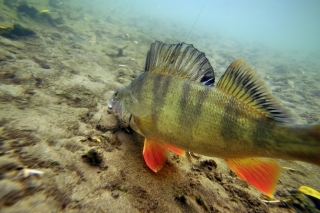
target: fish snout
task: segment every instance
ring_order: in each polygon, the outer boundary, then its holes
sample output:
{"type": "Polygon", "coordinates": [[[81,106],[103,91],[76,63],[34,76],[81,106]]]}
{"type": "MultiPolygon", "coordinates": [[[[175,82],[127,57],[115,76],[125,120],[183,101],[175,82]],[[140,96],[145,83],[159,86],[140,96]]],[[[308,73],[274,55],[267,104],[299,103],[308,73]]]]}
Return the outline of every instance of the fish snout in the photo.
{"type": "Polygon", "coordinates": [[[120,108],[116,106],[120,104],[117,104],[118,101],[114,100],[114,98],[110,98],[110,101],[108,105],[108,109],[112,111],[116,114],[117,113],[119,113],[119,109],[117,108],[120,108]]]}
{"type": "Polygon", "coordinates": [[[116,98],[114,96],[110,98],[110,103],[108,105],[108,110],[112,111],[112,113],[113,113],[117,116],[122,117],[122,106],[121,101],[116,98]]]}
{"type": "Polygon", "coordinates": [[[108,108],[109,110],[113,110],[113,108],[112,104],[108,104],[108,108]]]}

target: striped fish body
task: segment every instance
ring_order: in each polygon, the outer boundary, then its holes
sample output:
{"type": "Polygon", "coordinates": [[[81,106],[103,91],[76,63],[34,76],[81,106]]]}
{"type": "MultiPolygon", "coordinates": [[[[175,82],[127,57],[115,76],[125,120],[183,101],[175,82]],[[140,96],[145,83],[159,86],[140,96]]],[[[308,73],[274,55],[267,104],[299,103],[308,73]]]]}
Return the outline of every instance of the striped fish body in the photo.
{"type": "Polygon", "coordinates": [[[144,73],[133,82],[133,87],[125,89],[131,90],[131,96],[139,103],[141,112],[135,112],[139,114],[147,113],[147,120],[151,120],[146,127],[142,124],[138,125],[146,138],[154,139],[160,142],[171,144],[181,149],[203,154],[203,155],[224,158],[237,158],[261,156],[267,157],[289,159],[296,159],[300,157],[299,155],[304,155],[301,160],[312,162],[316,160],[320,161],[319,149],[315,149],[316,145],[312,146],[304,142],[305,138],[301,139],[298,134],[302,135],[304,128],[293,127],[286,124],[277,123],[273,120],[267,118],[260,113],[241,101],[218,88],[206,86],[198,83],[188,81],[170,76],[161,75],[152,73],[144,73]],[[135,85],[135,81],[140,82],[135,85]],[[295,153],[301,153],[296,156],[295,153]]]}
{"type": "Polygon", "coordinates": [[[145,137],[145,142],[143,154],[147,164],[152,170],[157,171],[161,169],[166,159],[166,150],[170,149],[180,154],[185,150],[209,156],[226,159],[228,164],[239,176],[248,181],[267,195],[272,196],[280,169],[276,163],[268,159],[260,159],[254,157],[264,157],[300,160],[320,165],[320,125],[289,125],[290,115],[271,94],[262,80],[256,73],[241,60],[237,60],[231,64],[216,86],[214,86],[214,72],[205,56],[190,45],[181,44],[175,45],[165,45],[157,42],[152,45],[147,57],[146,70],[133,80],[131,84],[115,93],[111,101],[111,107],[124,127],[128,126],[145,137]],[[262,179],[266,176],[270,176],[269,180],[262,179]],[[252,180],[252,174],[258,174],[252,180]]]}

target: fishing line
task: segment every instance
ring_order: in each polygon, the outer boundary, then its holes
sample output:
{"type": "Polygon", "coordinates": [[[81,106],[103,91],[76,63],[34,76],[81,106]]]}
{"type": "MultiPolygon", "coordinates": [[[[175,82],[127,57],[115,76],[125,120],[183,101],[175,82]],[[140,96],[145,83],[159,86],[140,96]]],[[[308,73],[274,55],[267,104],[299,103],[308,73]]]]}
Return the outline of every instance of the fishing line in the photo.
{"type": "Polygon", "coordinates": [[[195,25],[203,10],[208,0],[206,0],[203,5],[201,10],[196,19],[194,23],[187,36],[185,40],[183,41],[186,42],[189,36],[195,25]]]}

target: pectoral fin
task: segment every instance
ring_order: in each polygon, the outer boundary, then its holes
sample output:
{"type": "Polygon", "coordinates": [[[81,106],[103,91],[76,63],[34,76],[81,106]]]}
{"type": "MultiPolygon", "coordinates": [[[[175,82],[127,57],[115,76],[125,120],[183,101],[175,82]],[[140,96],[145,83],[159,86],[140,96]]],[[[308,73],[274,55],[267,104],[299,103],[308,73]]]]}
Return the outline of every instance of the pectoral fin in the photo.
{"type": "Polygon", "coordinates": [[[237,159],[226,159],[227,163],[230,167],[238,176],[247,181],[262,192],[268,196],[272,198],[276,189],[276,185],[280,171],[279,165],[274,161],[270,159],[260,158],[241,158],[237,159]]]}

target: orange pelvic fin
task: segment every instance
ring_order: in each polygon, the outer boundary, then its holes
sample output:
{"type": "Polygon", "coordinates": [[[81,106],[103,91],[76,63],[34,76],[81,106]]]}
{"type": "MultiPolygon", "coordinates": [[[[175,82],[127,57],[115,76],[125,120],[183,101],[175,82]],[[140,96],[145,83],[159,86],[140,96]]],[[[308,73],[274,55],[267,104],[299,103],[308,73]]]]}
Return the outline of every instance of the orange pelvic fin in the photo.
{"type": "Polygon", "coordinates": [[[158,172],[163,166],[166,160],[167,156],[167,147],[163,143],[145,138],[144,145],[143,154],[145,161],[149,168],[155,172],[158,172]]]}
{"type": "Polygon", "coordinates": [[[166,144],[166,147],[172,151],[182,156],[186,155],[185,154],[185,151],[176,147],[173,146],[169,144],[166,144]]]}
{"type": "Polygon", "coordinates": [[[226,159],[227,163],[230,167],[238,176],[247,181],[259,190],[268,196],[272,198],[276,189],[276,185],[280,171],[279,165],[274,161],[270,159],[260,158],[239,158],[235,159],[226,159]]]}

